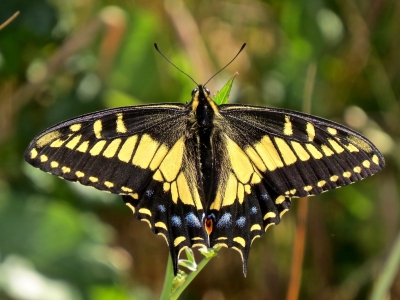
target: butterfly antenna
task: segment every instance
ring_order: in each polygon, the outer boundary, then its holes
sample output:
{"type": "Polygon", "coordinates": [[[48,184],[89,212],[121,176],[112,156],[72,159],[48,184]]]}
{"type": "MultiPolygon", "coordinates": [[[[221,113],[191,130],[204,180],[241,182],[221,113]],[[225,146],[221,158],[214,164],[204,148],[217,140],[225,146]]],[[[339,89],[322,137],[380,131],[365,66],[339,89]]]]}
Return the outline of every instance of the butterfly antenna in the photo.
{"type": "Polygon", "coordinates": [[[247,43],[244,43],[238,52],[230,62],[228,63],[221,69],[210,78],[209,79],[203,86],[206,86],[207,83],[211,81],[211,79],[212,79],[218,74],[231,64],[237,57],[242,51],[245,48],[246,44],[247,43]]]}
{"type": "Polygon", "coordinates": [[[167,61],[178,70],[182,73],[186,75],[188,77],[198,86],[197,82],[189,75],[187,73],[183,71],[168,59],[159,49],[157,44],[155,42],[154,45],[155,48],[163,58],[167,61]]]}

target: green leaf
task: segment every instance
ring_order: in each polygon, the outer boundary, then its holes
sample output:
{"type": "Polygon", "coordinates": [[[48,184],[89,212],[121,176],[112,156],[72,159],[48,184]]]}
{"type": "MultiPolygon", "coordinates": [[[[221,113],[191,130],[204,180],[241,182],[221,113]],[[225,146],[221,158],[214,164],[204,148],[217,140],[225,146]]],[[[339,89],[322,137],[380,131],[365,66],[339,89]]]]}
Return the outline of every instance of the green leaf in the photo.
{"type": "Polygon", "coordinates": [[[228,104],[229,100],[229,97],[233,82],[235,78],[235,77],[240,73],[236,72],[233,77],[229,79],[229,80],[220,91],[218,91],[216,95],[213,97],[214,103],[215,101],[217,105],[225,104],[228,104]]]}

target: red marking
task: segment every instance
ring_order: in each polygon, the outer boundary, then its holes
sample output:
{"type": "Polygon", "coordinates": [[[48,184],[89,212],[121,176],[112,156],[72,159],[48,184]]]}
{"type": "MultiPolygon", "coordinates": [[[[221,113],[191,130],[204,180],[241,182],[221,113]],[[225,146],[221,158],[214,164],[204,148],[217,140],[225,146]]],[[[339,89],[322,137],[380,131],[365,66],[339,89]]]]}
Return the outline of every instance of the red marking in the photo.
{"type": "Polygon", "coordinates": [[[206,219],[205,220],[205,228],[208,235],[210,235],[212,233],[213,227],[213,220],[208,218],[206,219]]]}

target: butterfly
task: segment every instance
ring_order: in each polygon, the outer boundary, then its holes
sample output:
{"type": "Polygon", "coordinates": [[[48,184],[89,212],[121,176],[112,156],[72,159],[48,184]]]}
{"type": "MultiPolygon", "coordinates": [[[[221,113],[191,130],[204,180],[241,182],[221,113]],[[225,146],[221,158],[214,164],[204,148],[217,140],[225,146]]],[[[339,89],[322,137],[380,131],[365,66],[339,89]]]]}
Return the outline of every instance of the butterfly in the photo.
{"type": "Polygon", "coordinates": [[[292,198],[311,196],[347,185],[377,173],[385,166],[384,158],[377,148],[362,135],[340,124],[311,115],[290,110],[257,106],[230,104],[217,105],[212,99],[209,90],[203,85],[198,85],[191,93],[191,101],[186,104],[172,103],[131,106],[104,110],[80,116],[50,127],[33,139],[25,153],[25,160],[35,167],[70,181],[75,181],[87,186],[120,195],[137,219],[147,222],[154,233],[164,237],[169,247],[175,274],[178,270],[178,258],[183,249],[197,247],[227,247],[237,250],[242,258],[244,275],[251,245],[255,239],[261,237],[270,226],[279,224],[283,214],[289,210],[292,198]]]}

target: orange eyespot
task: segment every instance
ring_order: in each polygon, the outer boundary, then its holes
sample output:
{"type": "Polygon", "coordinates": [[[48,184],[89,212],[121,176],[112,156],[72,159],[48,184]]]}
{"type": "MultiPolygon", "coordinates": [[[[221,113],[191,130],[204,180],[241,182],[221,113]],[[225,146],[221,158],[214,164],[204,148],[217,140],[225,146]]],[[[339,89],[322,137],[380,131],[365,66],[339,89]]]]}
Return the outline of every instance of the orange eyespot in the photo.
{"type": "Polygon", "coordinates": [[[205,228],[208,235],[210,235],[212,233],[213,227],[213,220],[209,218],[208,218],[206,219],[205,220],[205,228]]]}

